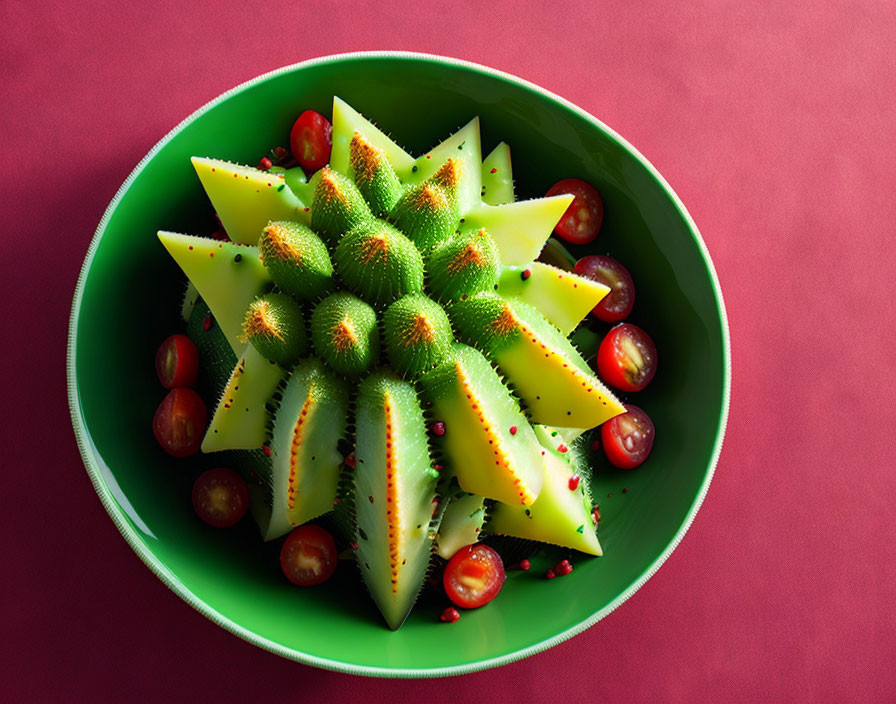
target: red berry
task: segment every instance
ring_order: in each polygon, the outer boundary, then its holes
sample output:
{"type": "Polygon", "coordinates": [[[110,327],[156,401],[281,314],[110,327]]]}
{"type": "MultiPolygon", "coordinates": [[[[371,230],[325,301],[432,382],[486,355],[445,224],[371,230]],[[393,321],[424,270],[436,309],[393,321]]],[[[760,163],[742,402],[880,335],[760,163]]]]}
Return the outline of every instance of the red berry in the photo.
{"type": "Polygon", "coordinates": [[[580,481],[580,477],[578,474],[574,474],[569,480],[568,485],[570,490],[574,491],[578,488],[580,481]]]}
{"type": "Polygon", "coordinates": [[[258,168],[264,171],[268,171],[273,165],[272,161],[268,157],[264,157],[259,161],[258,168]]]}
{"type": "Polygon", "coordinates": [[[566,558],[553,567],[553,573],[557,576],[565,576],[569,574],[573,571],[573,567],[570,562],[566,558]]]}
{"type": "Polygon", "coordinates": [[[447,623],[454,623],[458,621],[460,617],[460,613],[457,609],[452,607],[447,607],[440,616],[440,620],[447,623]]]}
{"type": "Polygon", "coordinates": [[[444,436],[446,432],[446,427],[444,422],[440,421],[437,421],[432,424],[432,429],[433,433],[437,436],[444,436]]]}
{"type": "Polygon", "coordinates": [[[568,447],[564,444],[560,444],[557,449],[559,453],[565,453],[568,451],[568,447]]]}
{"type": "Polygon", "coordinates": [[[531,276],[531,270],[527,268],[521,274],[521,278],[523,281],[528,280],[531,276]]]}
{"type": "Polygon", "coordinates": [[[354,451],[345,458],[345,463],[349,468],[354,469],[356,466],[356,457],[354,451]]]}
{"type": "Polygon", "coordinates": [[[511,435],[515,435],[516,434],[518,430],[517,426],[511,426],[509,430],[509,431],[511,435]]]}
{"type": "Polygon", "coordinates": [[[556,576],[554,570],[552,569],[548,569],[545,574],[546,579],[552,579],[556,576]]]}
{"type": "Polygon", "coordinates": [[[521,561],[519,566],[521,570],[526,571],[530,570],[531,566],[529,559],[525,559],[521,561]]]}

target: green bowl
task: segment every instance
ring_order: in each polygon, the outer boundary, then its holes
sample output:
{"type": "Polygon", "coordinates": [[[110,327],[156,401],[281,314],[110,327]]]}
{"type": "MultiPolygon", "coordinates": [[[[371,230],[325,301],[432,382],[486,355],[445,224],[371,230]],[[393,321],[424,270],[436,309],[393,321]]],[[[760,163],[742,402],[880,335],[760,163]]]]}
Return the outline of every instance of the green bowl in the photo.
{"type": "Polygon", "coordinates": [[[142,160],[110,203],[87,253],[72,306],[67,379],[74,430],[89,476],[113,521],[140,558],[177,594],[216,623],[264,649],[307,664],[358,674],[409,677],[452,675],[496,666],[542,651],[588,628],[625,601],[655,572],[681,540],[705,496],[720,451],[728,408],[730,383],[729,339],[722,297],[710,257],[692,219],[668,184],[635,149],[590,114],[537,86],[484,67],[439,57],[399,53],[366,53],[327,57],[273,71],[220,96],[179,125],[142,160]],[[597,478],[604,557],[579,559],[570,577],[548,581],[531,572],[511,572],[501,597],[450,626],[438,622],[439,605],[420,605],[398,632],[389,631],[349,567],[324,587],[302,590],[289,586],[277,566],[277,545],[263,545],[251,520],[225,532],[209,528],[196,519],[190,504],[190,487],[198,471],[216,465],[213,455],[178,461],[163,454],[150,433],[151,418],[163,394],[152,368],[156,346],[176,327],[183,277],[154,235],[158,229],[208,233],[212,212],[190,162],[190,155],[209,155],[252,164],[273,145],[283,143],[296,114],[309,107],[329,115],[334,92],[380,124],[413,153],[421,153],[476,114],[481,118],[484,153],[502,139],[511,145],[518,197],[537,197],[563,177],[581,177],[593,183],[603,195],[607,211],[601,234],[586,252],[613,254],[630,268],[639,293],[631,320],[650,332],[659,350],[659,371],[648,389],[628,399],[647,410],[656,424],[657,438],[650,461],[632,473],[601,466],[597,478]]]}

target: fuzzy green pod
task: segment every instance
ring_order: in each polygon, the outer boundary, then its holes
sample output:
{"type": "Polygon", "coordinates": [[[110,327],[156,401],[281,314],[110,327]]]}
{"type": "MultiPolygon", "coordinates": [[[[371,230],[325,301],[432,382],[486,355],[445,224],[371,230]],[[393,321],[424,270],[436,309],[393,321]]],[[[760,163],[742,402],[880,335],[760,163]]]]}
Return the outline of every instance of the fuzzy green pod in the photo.
{"type": "Polygon", "coordinates": [[[337,272],[348,287],[373,305],[383,307],[409,293],[421,291],[423,286],[423,262],[419,251],[405,235],[383,220],[370,220],[359,225],[343,236],[335,250],[334,257],[337,272]]]}
{"type": "Polygon", "coordinates": [[[433,537],[430,529],[438,472],[432,467],[423,412],[413,385],[387,372],[375,372],[360,384],[356,406],[356,448],[355,491],[356,557],[365,583],[390,628],[397,629],[407,617],[422,586],[431,557],[433,537]]]}
{"type": "Polygon", "coordinates": [[[244,320],[243,329],[243,340],[251,343],[261,355],[287,369],[293,366],[308,350],[308,343],[303,314],[297,303],[288,294],[272,292],[261,296],[251,303],[244,320]]]}
{"type": "Polygon", "coordinates": [[[457,188],[463,168],[462,162],[454,159],[448,159],[443,166],[428,180],[406,191],[396,204],[390,217],[397,227],[409,237],[425,254],[455,233],[460,216],[457,195],[457,188]]]}
{"type": "Polygon", "coordinates": [[[374,366],[379,359],[380,341],[376,315],[372,307],[352,294],[341,292],[330,295],[317,305],[312,315],[311,322],[312,341],[316,354],[338,373],[347,376],[359,376],[374,366]]]}
{"type": "Polygon", "coordinates": [[[350,143],[350,164],[354,172],[355,182],[373,214],[378,217],[384,217],[390,213],[401,195],[401,184],[384,150],[372,145],[364,135],[356,131],[350,143]]]}
{"type": "Polygon", "coordinates": [[[391,365],[399,374],[415,378],[440,363],[447,354],[454,339],[449,320],[442,307],[422,294],[413,294],[404,297],[392,304],[385,312],[383,322],[386,349],[391,365]]]}
{"type": "Polygon", "coordinates": [[[345,176],[324,166],[315,176],[316,181],[311,212],[311,228],[328,242],[335,245],[344,233],[366,220],[372,217],[369,207],[354,182],[345,176]]]}
{"type": "Polygon", "coordinates": [[[309,228],[299,223],[291,222],[272,222],[265,227],[259,240],[261,258],[272,279],[279,289],[300,300],[316,300],[330,292],[333,285],[333,267],[325,243],[309,228]]]}
{"type": "Polygon", "coordinates": [[[497,248],[484,228],[476,231],[458,235],[438,246],[431,255],[428,267],[429,286],[435,297],[441,301],[448,301],[494,289],[498,282],[500,260],[497,248]]]}
{"type": "Polygon", "coordinates": [[[460,339],[478,347],[495,363],[512,384],[515,391],[527,405],[533,421],[560,427],[592,428],[625,411],[622,405],[594,374],[573,345],[533,307],[515,299],[505,299],[493,293],[484,293],[452,304],[449,314],[460,339]]]}

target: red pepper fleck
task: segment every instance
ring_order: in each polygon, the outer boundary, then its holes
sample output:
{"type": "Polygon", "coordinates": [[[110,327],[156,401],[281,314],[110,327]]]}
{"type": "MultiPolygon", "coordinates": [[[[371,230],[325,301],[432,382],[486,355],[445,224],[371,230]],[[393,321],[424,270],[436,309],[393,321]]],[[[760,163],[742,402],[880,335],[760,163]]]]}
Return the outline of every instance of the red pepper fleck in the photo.
{"type": "Polygon", "coordinates": [[[264,445],[263,444],[262,449],[266,456],[270,457],[272,453],[271,454],[271,449],[268,445],[264,445]]]}
{"type": "Polygon", "coordinates": [[[525,571],[529,571],[531,567],[531,562],[527,559],[523,559],[519,564],[521,570],[525,571]]]}
{"type": "Polygon", "coordinates": [[[568,451],[568,447],[564,444],[561,443],[557,448],[558,452],[562,453],[566,453],[568,451]]]}
{"type": "Polygon", "coordinates": [[[207,331],[211,329],[212,324],[212,320],[210,315],[204,318],[202,324],[203,330],[207,331]]]}
{"type": "Polygon", "coordinates": [[[333,501],[333,505],[336,506],[340,504],[341,500],[338,496],[336,497],[335,497],[333,501]]]}
{"type": "Polygon", "coordinates": [[[351,452],[345,459],[345,463],[350,469],[355,469],[356,465],[356,461],[355,452],[351,452]]]}
{"type": "Polygon", "coordinates": [[[267,171],[273,166],[273,162],[267,157],[263,157],[259,162],[258,167],[260,170],[267,171]]]}
{"type": "Polygon", "coordinates": [[[570,490],[574,491],[578,488],[580,481],[580,477],[578,474],[574,474],[569,480],[568,485],[570,490]]]}
{"type": "Polygon", "coordinates": [[[592,518],[595,525],[598,525],[601,518],[601,515],[599,511],[599,506],[595,505],[592,511],[592,518]]]}
{"type": "Polygon", "coordinates": [[[552,569],[548,569],[545,574],[546,579],[552,579],[556,576],[554,570],[552,569]]]}
{"type": "Polygon", "coordinates": [[[600,440],[599,436],[596,436],[591,445],[591,448],[592,452],[596,452],[599,450],[600,446],[600,440]]]}
{"type": "Polygon", "coordinates": [[[517,426],[511,426],[509,430],[509,431],[511,435],[515,435],[516,434],[518,429],[517,426]]]}
{"type": "Polygon", "coordinates": [[[460,614],[457,609],[452,607],[447,607],[440,616],[440,620],[447,623],[453,623],[457,622],[460,618],[460,614]]]}
{"type": "Polygon", "coordinates": [[[521,279],[524,281],[530,278],[531,276],[531,270],[527,268],[521,274],[521,279]]]}
{"type": "Polygon", "coordinates": [[[374,499],[372,495],[371,494],[368,498],[370,503],[374,503],[374,499]]]}
{"type": "Polygon", "coordinates": [[[497,173],[497,169],[496,168],[492,168],[490,172],[491,174],[497,173]]]}
{"type": "Polygon", "coordinates": [[[444,422],[440,421],[437,421],[432,424],[432,429],[433,433],[437,436],[444,436],[446,432],[446,427],[444,422]]]}
{"type": "Polygon", "coordinates": [[[441,472],[444,468],[445,467],[441,464],[434,464],[433,467],[437,472],[441,472]]]}
{"type": "Polygon", "coordinates": [[[275,159],[279,162],[286,158],[289,153],[287,149],[281,146],[277,146],[272,149],[272,153],[275,159]]]}
{"type": "Polygon", "coordinates": [[[356,542],[352,542],[351,545],[351,549],[355,551],[359,550],[359,546],[356,542]]]}
{"type": "Polygon", "coordinates": [[[628,488],[625,488],[622,490],[624,494],[629,492],[628,488]]]}

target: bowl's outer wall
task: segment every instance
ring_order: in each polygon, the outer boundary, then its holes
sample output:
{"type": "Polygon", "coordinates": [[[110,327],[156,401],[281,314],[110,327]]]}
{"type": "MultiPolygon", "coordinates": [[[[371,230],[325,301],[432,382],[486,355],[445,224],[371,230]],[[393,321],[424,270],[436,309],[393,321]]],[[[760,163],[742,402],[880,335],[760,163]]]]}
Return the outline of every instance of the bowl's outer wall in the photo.
{"type": "Polygon", "coordinates": [[[216,621],[269,648],[307,662],[357,671],[446,673],[497,662],[556,638],[617,601],[654,563],[681,529],[710,475],[725,413],[727,374],[723,310],[697,236],[674,199],[640,159],[584,115],[527,86],[477,69],[422,58],[346,57],[277,74],[246,87],[184,125],[140,171],[111,212],[84,282],[74,330],[75,417],[83,416],[82,445],[97,488],[145,558],[166,581],[216,621]],[[437,624],[438,604],[420,606],[398,632],[388,632],[349,564],[328,587],[301,591],[287,585],[277,569],[277,545],[262,545],[251,522],[223,533],[200,526],[189,505],[189,487],[198,470],[217,464],[214,455],[181,462],[165,456],[149,432],[152,415],[163,394],[152,372],[153,351],[176,326],[183,277],[155,238],[158,228],[209,234],[214,228],[211,210],[188,158],[204,154],[252,164],[274,144],[283,144],[294,116],[308,106],[329,115],[334,93],[376,121],[413,153],[420,153],[477,114],[481,119],[484,153],[502,139],[511,146],[518,197],[537,197],[561,177],[581,177],[597,185],[606,203],[605,225],[589,253],[610,253],[628,265],[638,288],[632,321],[649,331],[659,348],[659,371],[649,389],[626,399],[648,410],[658,430],[652,458],[639,470],[626,473],[601,465],[597,479],[604,558],[576,560],[572,576],[548,582],[531,573],[512,572],[500,600],[467,614],[450,629],[437,624]]]}

